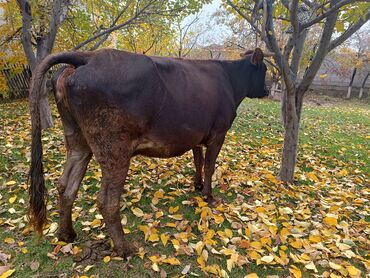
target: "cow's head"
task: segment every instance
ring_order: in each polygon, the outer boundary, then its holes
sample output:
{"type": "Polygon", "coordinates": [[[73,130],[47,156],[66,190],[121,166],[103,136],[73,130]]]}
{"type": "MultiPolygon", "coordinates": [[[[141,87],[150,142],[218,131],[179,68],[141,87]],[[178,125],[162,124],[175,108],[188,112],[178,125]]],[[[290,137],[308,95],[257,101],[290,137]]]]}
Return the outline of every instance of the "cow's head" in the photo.
{"type": "Polygon", "coordinates": [[[254,50],[250,50],[246,52],[241,54],[241,56],[244,60],[242,72],[243,78],[247,78],[247,88],[245,88],[246,92],[245,96],[251,98],[260,98],[268,96],[268,92],[265,85],[265,79],[267,68],[263,61],[264,57],[272,56],[272,53],[264,53],[259,47],[254,50]]]}

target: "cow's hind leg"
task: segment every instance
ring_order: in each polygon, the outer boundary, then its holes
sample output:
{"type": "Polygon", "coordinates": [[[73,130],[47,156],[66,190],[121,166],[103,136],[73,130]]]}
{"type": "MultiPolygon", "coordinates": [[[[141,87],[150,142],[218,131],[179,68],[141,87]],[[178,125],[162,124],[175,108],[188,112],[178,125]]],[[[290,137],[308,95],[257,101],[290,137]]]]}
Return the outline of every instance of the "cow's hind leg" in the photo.
{"type": "Polygon", "coordinates": [[[99,192],[97,200],[99,208],[101,211],[109,234],[113,241],[114,246],[114,250],[119,256],[126,257],[132,254],[134,250],[124,239],[124,235],[121,222],[120,211],[120,199],[124,188],[123,184],[126,178],[129,167],[129,158],[125,159],[121,159],[108,167],[102,165],[102,173],[103,175],[101,188],[99,192]]]}
{"type": "Polygon", "coordinates": [[[196,170],[194,179],[195,189],[201,191],[203,188],[203,180],[202,175],[204,162],[203,149],[201,146],[200,147],[196,147],[192,149],[194,157],[194,161],[195,167],[196,170]]]}
{"type": "Polygon", "coordinates": [[[64,168],[63,174],[59,181],[60,184],[58,189],[60,197],[60,220],[58,237],[60,241],[71,242],[77,237],[72,224],[72,215],[71,217],[73,203],[75,199],[81,182],[85,174],[87,166],[91,158],[92,154],[90,149],[80,131],[75,131],[73,134],[64,136],[67,150],[67,159],[64,168]]]}
{"type": "Polygon", "coordinates": [[[213,200],[211,183],[212,183],[212,176],[214,172],[215,168],[215,163],[218,155],[221,149],[222,145],[224,141],[224,136],[218,138],[214,140],[209,144],[208,143],[207,148],[205,156],[205,160],[204,173],[205,171],[204,185],[202,191],[203,197],[207,202],[211,203],[215,200],[213,200]]]}

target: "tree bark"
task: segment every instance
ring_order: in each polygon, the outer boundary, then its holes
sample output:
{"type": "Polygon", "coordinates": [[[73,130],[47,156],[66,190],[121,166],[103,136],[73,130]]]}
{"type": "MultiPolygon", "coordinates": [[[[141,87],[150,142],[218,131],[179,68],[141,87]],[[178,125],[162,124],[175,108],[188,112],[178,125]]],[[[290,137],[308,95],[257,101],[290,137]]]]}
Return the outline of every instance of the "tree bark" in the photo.
{"type": "Polygon", "coordinates": [[[284,136],[284,144],[283,148],[282,161],[279,176],[281,180],[289,182],[293,181],[295,169],[297,155],[298,143],[299,121],[299,117],[297,114],[295,94],[296,95],[295,88],[293,92],[287,92],[292,89],[287,87],[287,89],[284,93],[285,97],[284,96],[283,115],[284,127],[285,131],[284,136]]]}
{"type": "Polygon", "coordinates": [[[361,99],[363,96],[364,86],[365,88],[366,82],[367,80],[370,74],[370,73],[367,73],[367,74],[364,79],[362,85],[360,89],[359,95],[359,99],[361,99]]]}
{"type": "Polygon", "coordinates": [[[350,99],[351,95],[352,89],[354,78],[356,74],[357,70],[357,68],[354,68],[354,69],[352,73],[351,79],[349,85],[346,97],[346,99],[350,99]]]}

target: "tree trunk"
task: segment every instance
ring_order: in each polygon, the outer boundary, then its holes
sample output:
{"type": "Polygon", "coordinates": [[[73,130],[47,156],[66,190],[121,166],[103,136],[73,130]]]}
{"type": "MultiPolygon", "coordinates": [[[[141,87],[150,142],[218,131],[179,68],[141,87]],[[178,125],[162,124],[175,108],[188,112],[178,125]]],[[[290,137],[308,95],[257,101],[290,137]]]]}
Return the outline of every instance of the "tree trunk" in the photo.
{"type": "Polygon", "coordinates": [[[359,95],[359,99],[361,99],[363,96],[364,86],[365,88],[366,82],[367,80],[370,74],[370,73],[367,73],[367,74],[364,79],[362,85],[360,89],[359,95]]]}
{"type": "Polygon", "coordinates": [[[348,90],[346,97],[346,99],[350,99],[351,95],[352,87],[355,75],[356,75],[357,69],[358,68],[354,68],[351,78],[349,85],[348,90]]]}
{"type": "MultiPolygon", "coordinates": [[[[292,182],[294,177],[298,145],[299,117],[296,112],[300,113],[300,108],[297,112],[296,105],[296,89],[293,88],[294,92],[285,91],[283,111],[283,118],[285,131],[284,138],[284,144],[283,148],[282,161],[279,175],[281,180],[287,182],[292,182]]],[[[288,85],[286,90],[289,90],[288,85]]]]}

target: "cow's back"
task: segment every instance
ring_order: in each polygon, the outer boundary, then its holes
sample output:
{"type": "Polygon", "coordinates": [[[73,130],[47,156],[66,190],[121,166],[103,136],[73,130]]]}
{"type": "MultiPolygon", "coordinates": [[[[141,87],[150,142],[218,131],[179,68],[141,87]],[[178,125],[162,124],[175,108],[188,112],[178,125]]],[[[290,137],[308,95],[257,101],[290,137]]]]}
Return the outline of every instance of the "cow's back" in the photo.
{"type": "MultiPolygon", "coordinates": [[[[94,120],[96,125],[101,123],[96,121],[103,121],[106,126],[110,119],[113,123],[118,121],[133,122],[139,125],[143,128],[149,124],[161,100],[163,90],[161,86],[161,82],[155,72],[153,64],[149,58],[145,56],[116,50],[104,49],[97,52],[87,65],[77,68],[76,72],[68,81],[68,97],[72,110],[77,114],[81,121],[87,122],[86,124],[91,125],[94,120]]],[[[109,124],[112,129],[114,125],[109,124]]]]}
{"type": "MultiPolygon", "coordinates": [[[[218,131],[222,130],[226,131],[230,126],[235,116],[235,105],[232,96],[232,89],[227,76],[222,67],[218,61],[190,60],[159,57],[152,57],[164,86],[167,90],[167,94],[158,119],[158,125],[167,126],[171,126],[171,133],[175,136],[185,136],[186,130],[192,130],[194,134],[201,134],[203,142],[212,130],[218,131]]],[[[161,130],[158,126],[157,130],[161,130]]]]}
{"type": "Polygon", "coordinates": [[[120,146],[117,142],[124,141],[131,142],[134,153],[155,156],[171,156],[180,154],[199,144],[206,144],[216,134],[225,133],[230,126],[235,116],[235,105],[232,98],[232,90],[227,76],[220,65],[216,62],[190,61],[159,57],[150,57],[143,55],[114,50],[99,50],[87,64],[78,68],[74,75],[70,76],[67,82],[67,93],[71,111],[75,116],[88,141],[92,148],[99,149],[98,145],[102,143],[114,146],[120,146]]]}

